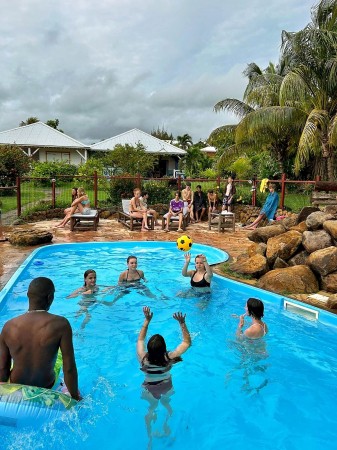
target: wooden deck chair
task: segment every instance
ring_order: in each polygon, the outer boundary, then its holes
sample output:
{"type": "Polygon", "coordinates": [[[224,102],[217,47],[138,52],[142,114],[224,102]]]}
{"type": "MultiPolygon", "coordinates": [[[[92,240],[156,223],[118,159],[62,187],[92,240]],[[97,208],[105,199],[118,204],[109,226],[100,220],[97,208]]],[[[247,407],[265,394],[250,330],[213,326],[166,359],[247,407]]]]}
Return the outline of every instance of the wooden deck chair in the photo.
{"type": "Polygon", "coordinates": [[[76,213],[71,216],[70,221],[70,230],[73,231],[76,229],[88,230],[90,229],[96,231],[99,221],[99,215],[98,210],[92,209],[91,208],[90,214],[84,214],[76,213]]]}
{"type": "MultiPolygon", "coordinates": [[[[188,205],[188,203],[184,201],[182,228],[184,232],[187,227],[190,219],[190,215],[188,205]]],[[[169,229],[174,228],[178,228],[179,222],[179,217],[175,216],[177,217],[171,217],[170,223],[169,225],[169,229]]],[[[166,226],[166,222],[168,214],[167,212],[163,217],[162,220],[162,229],[164,230],[166,226]]]]}
{"type": "MultiPolygon", "coordinates": [[[[136,218],[131,216],[129,212],[130,203],[130,199],[122,199],[122,210],[118,211],[118,221],[127,227],[133,232],[134,228],[140,227],[141,229],[142,223],[142,219],[140,218],[136,218]]],[[[152,230],[154,229],[154,219],[153,215],[149,214],[147,216],[147,223],[148,227],[152,230]]]]}

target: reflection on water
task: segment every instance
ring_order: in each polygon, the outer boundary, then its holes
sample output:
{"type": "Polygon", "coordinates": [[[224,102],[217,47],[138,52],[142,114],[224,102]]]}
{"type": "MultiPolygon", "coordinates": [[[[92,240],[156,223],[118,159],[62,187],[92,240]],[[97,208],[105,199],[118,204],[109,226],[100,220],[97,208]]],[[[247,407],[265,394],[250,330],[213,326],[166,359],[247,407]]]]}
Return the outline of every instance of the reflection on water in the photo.
{"type": "Polygon", "coordinates": [[[269,356],[267,350],[266,340],[262,338],[260,339],[247,339],[231,341],[228,342],[228,347],[233,350],[236,360],[232,368],[225,374],[225,383],[227,387],[236,372],[242,376],[242,391],[249,393],[258,393],[262,389],[267,386],[268,382],[267,373],[269,356]]]}

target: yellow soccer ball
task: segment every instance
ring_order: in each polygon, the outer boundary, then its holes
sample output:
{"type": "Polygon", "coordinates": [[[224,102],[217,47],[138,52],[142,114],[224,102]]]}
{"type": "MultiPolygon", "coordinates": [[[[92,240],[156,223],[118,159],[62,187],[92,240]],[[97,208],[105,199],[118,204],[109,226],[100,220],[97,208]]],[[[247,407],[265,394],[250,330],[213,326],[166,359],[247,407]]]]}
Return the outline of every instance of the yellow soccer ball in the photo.
{"type": "Polygon", "coordinates": [[[184,252],[186,252],[190,250],[192,246],[192,240],[189,236],[185,235],[183,235],[177,239],[177,245],[178,249],[184,252]]]}

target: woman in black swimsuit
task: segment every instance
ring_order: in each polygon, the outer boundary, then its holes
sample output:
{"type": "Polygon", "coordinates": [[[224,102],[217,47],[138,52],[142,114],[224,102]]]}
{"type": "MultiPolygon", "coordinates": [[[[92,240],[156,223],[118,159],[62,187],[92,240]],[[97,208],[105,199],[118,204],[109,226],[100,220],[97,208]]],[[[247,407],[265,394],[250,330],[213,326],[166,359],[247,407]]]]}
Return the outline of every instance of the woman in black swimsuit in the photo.
{"type": "Polygon", "coordinates": [[[144,274],[143,270],[138,270],[137,267],[137,257],[130,255],[127,259],[127,266],[128,266],[127,270],[121,273],[119,277],[118,284],[120,285],[124,285],[124,283],[130,284],[134,284],[134,282],[139,282],[141,279],[145,281],[144,274]]]}
{"type": "Polygon", "coordinates": [[[190,262],[191,256],[189,252],[184,255],[185,259],[185,263],[182,270],[182,276],[191,278],[191,286],[198,289],[202,289],[208,292],[213,274],[212,270],[207,261],[206,257],[202,254],[195,256],[195,271],[191,270],[187,270],[190,262]]]}

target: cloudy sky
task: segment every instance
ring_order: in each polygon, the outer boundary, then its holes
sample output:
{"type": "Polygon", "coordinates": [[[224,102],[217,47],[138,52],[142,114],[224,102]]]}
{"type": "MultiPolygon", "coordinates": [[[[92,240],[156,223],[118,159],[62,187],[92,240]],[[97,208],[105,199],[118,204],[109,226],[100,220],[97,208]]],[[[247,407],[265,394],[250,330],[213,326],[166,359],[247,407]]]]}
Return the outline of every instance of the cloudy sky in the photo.
{"type": "Polygon", "coordinates": [[[85,143],[90,144],[137,127],[149,133],[154,129],[163,128],[175,136],[187,133],[196,141],[207,138],[212,130],[221,125],[237,122],[235,117],[225,113],[215,114],[212,108],[216,102],[228,97],[241,99],[247,82],[242,73],[248,63],[254,62],[264,69],[270,61],[277,64],[282,30],[297,31],[310,22],[310,8],[317,2],[313,0],[102,0],[60,0],[53,2],[42,0],[13,0],[2,3],[0,22],[1,29],[0,50],[1,69],[0,80],[0,131],[13,128],[30,116],[36,116],[42,121],[58,118],[65,133],[85,143]]]}

